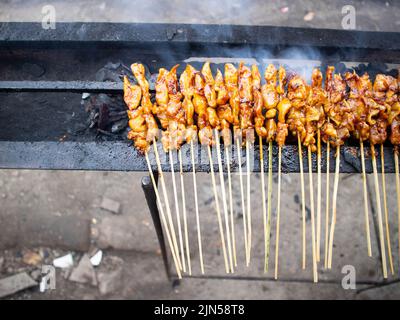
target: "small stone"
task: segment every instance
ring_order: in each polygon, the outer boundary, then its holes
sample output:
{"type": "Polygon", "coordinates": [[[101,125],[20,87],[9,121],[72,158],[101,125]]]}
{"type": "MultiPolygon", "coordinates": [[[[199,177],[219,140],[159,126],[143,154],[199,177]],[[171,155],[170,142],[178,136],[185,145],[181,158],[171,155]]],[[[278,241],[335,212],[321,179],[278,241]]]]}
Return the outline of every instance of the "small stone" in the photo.
{"type": "Polygon", "coordinates": [[[123,265],[123,261],[121,258],[113,256],[109,256],[104,258],[102,264],[99,268],[98,275],[99,290],[102,295],[106,295],[116,291],[122,286],[123,265]]]}
{"type": "Polygon", "coordinates": [[[42,257],[38,253],[31,251],[27,251],[23,256],[23,262],[28,265],[36,266],[37,265],[42,261],[42,257]]]}
{"type": "Polygon", "coordinates": [[[18,292],[37,285],[37,282],[36,282],[25,272],[7,277],[0,280],[0,298],[1,298],[14,294],[18,292]]]}
{"type": "Polygon", "coordinates": [[[87,254],[85,254],[81,259],[77,267],[73,269],[73,270],[69,278],[70,281],[72,281],[85,284],[87,283],[96,286],[97,284],[96,274],[94,269],[87,254]]]}
{"type": "Polygon", "coordinates": [[[100,207],[105,210],[109,211],[115,214],[118,214],[119,212],[120,207],[120,203],[114,200],[104,197],[103,198],[100,207]]]}
{"type": "Polygon", "coordinates": [[[66,256],[59,257],[53,260],[53,264],[55,267],[62,268],[69,268],[73,266],[73,257],[70,252],[69,254],[65,255],[66,256]]]}
{"type": "Polygon", "coordinates": [[[102,260],[103,254],[102,250],[98,250],[90,259],[91,262],[93,266],[99,266],[102,260]]]}
{"type": "Polygon", "coordinates": [[[314,19],[315,13],[311,11],[309,12],[305,15],[303,19],[305,20],[303,21],[312,21],[314,19]]]}

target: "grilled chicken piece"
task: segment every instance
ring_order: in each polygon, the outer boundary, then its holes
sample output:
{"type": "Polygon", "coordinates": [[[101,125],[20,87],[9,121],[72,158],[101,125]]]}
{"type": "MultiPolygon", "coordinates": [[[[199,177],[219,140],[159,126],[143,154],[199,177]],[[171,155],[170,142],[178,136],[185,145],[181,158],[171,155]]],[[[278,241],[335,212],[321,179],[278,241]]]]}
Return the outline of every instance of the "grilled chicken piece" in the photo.
{"type": "Polygon", "coordinates": [[[205,83],[204,90],[204,94],[207,100],[208,104],[208,106],[212,108],[216,108],[217,104],[217,97],[216,92],[214,86],[215,82],[212,73],[209,62],[206,62],[203,66],[201,73],[203,75],[205,83]]]}
{"type": "Polygon", "coordinates": [[[167,84],[166,83],[166,77],[169,71],[165,69],[160,67],[158,76],[156,80],[155,88],[156,92],[156,102],[154,105],[152,110],[153,114],[157,115],[163,129],[167,129],[168,125],[168,118],[166,113],[169,100],[167,84]]]}
{"type": "Polygon", "coordinates": [[[197,125],[199,132],[198,132],[200,143],[204,145],[213,145],[213,133],[210,124],[207,111],[208,105],[207,100],[204,94],[204,89],[205,85],[204,76],[198,72],[196,72],[195,77],[195,81],[193,101],[194,109],[197,116],[197,125]]]}
{"type": "Polygon", "coordinates": [[[143,65],[139,64],[133,64],[131,68],[138,83],[141,90],[140,94],[137,87],[131,85],[126,76],[124,79],[124,99],[129,109],[127,112],[129,120],[128,124],[131,129],[128,134],[128,139],[133,140],[136,148],[142,153],[147,152],[151,141],[158,136],[158,126],[151,112],[152,112],[153,106],[150,100],[150,96],[148,83],[145,77],[145,70],[143,65]]]}
{"type": "Polygon", "coordinates": [[[197,134],[197,126],[194,125],[194,105],[192,101],[195,89],[194,86],[194,81],[196,70],[192,66],[188,64],[185,69],[180,78],[179,82],[180,86],[180,90],[184,97],[182,104],[183,109],[184,109],[186,125],[187,125],[186,129],[185,138],[186,142],[189,143],[194,139],[195,141],[197,134]]]}
{"type": "Polygon", "coordinates": [[[278,120],[276,136],[276,141],[279,146],[283,146],[285,143],[286,138],[288,134],[288,125],[286,122],[286,117],[291,107],[291,105],[290,100],[285,97],[283,98],[282,98],[278,104],[277,108],[278,112],[278,120]]]}
{"type": "Polygon", "coordinates": [[[288,91],[287,95],[289,100],[290,100],[291,106],[287,116],[287,123],[291,132],[295,135],[299,135],[301,141],[303,142],[305,138],[307,133],[305,125],[306,125],[306,120],[305,107],[307,96],[307,90],[305,81],[298,75],[293,75],[288,84],[288,91]]]}
{"type": "Polygon", "coordinates": [[[143,65],[141,64],[136,63],[131,65],[131,69],[139,85],[142,90],[142,95],[141,106],[142,106],[146,109],[145,112],[149,114],[152,110],[152,104],[150,98],[149,88],[149,84],[146,78],[145,77],[145,69],[143,65]]]}
{"type": "Polygon", "coordinates": [[[229,99],[229,94],[226,86],[224,82],[223,76],[220,70],[218,68],[217,73],[215,79],[215,85],[214,87],[217,94],[217,105],[223,105],[227,103],[229,99]]]}
{"type": "Polygon", "coordinates": [[[127,105],[129,110],[133,111],[134,110],[139,106],[141,99],[141,90],[140,86],[136,85],[132,85],[129,81],[127,76],[124,76],[124,101],[127,105]]]}
{"type": "Polygon", "coordinates": [[[236,68],[231,64],[225,64],[225,69],[224,73],[225,79],[225,84],[228,92],[229,98],[229,103],[232,109],[233,119],[233,123],[236,128],[239,126],[239,116],[240,102],[238,86],[238,72],[236,68]]]}
{"type": "Polygon", "coordinates": [[[240,105],[239,120],[240,128],[242,131],[243,142],[246,139],[251,139],[251,142],[253,142],[254,134],[252,134],[253,124],[253,111],[252,104],[253,100],[252,81],[252,76],[250,68],[241,63],[240,62],[238,71],[239,75],[238,79],[239,97],[240,105]]]}
{"type": "Polygon", "coordinates": [[[353,117],[354,122],[353,129],[353,134],[357,140],[366,141],[369,137],[370,127],[367,121],[369,112],[369,109],[365,101],[366,98],[371,96],[372,90],[372,85],[367,74],[360,77],[354,72],[353,73],[347,72],[345,75],[345,79],[347,84],[350,89],[349,96],[347,100],[353,117]]]}
{"type": "Polygon", "coordinates": [[[342,145],[346,139],[350,136],[350,131],[354,129],[354,116],[351,112],[351,107],[345,99],[346,95],[346,83],[340,74],[334,74],[335,69],[331,66],[329,66],[326,73],[326,90],[328,94],[328,102],[325,109],[326,115],[329,119],[332,122],[322,127],[322,137],[325,142],[330,143],[335,146],[342,145]]]}
{"type": "Polygon", "coordinates": [[[254,110],[254,123],[255,129],[258,135],[263,138],[267,138],[267,130],[265,126],[265,117],[264,115],[266,110],[265,110],[262,97],[261,90],[261,76],[257,66],[253,64],[251,69],[252,77],[252,85],[254,104],[253,106],[254,110]]]}
{"type": "Polygon", "coordinates": [[[274,65],[273,64],[269,64],[266,69],[264,75],[266,82],[262,87],[261,89],[264,105],[264,106],[267,110],[274,109],[277,105],[279,101],[279,96],[278,91],[276,87],[276,83],[277,71],[274,65]]]}

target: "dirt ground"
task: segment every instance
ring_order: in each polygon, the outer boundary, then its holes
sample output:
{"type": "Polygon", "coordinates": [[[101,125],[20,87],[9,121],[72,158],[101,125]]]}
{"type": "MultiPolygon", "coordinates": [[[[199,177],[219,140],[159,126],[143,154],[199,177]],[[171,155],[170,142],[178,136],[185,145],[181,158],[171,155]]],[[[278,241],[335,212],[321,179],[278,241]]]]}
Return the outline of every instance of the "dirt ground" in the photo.
{"type": "MultiPolygon", "coordinates": [[[[188,278],[173,285],[167,281],[155,232],[140,184],[143,173],[62,171],[0,170],[0,249],[0,279],[24,271],[37,278],[43,264],[51,264],[54,258],[73,252],[75,268],[84,253],[104,250],[103,264],[95,268],[98,278],[100,268],[106,268],[107,257],[119,257],[122,264],[116,288],[103,295],[97,285],[83,284],[68,280],[71,271],[56,269],[56,289],[41,293],[37,286],[7,297],[11,299],[253,299],[400,299],[399,283],[379,287],[359,284],[355,290],[346,290],[341,287],[343,265],[352,265],[356,269],[357,282],[382,281],[381,267],[376,234],[376,219],[372,214],[375,208],[374,193],[370,193],[371,200],[370,215],[373,257],[368,259],[365,239],[362,184],[360,175],[341,175],[332,270],[323,269],[325,237],[325,197],[322,202],[322,262],[319,269],[321,284],[312,284],[311,259],[310,211],[307,205],[307,269],[301,270],[301,212],[299,174],[283,175],[280,252],[280,281],[229,280],[188,278]],[[119,212],[112,213],[101,206],[105,197],[120,204],[119,212]],[[26,255],[33,252],[41,257],[35,263],[27,264],[26,255]]],[[[170,1],[162,6],[156,1],[73,1],[53,1],[57,14],[57,21],[79,21],[162,22],[262,24],[326,28],[341,28],[341,7],[350,1],[251,1],[251,7],[247,1],[221,1],[219,6],[209,10],[212,1],[196,2],[196,10],[185,1],[170,1]],[[315,13],[310,21],[303,19],[309,11],[315,13]]],[[[274,268],[276,193],[273,192],[270,272],[263,274],[264,244],[259,173],[252,176],[253,245],[251,265],[244,267],[243,227],[238,176],[233,177],[236,240],[238,265],[236,274],[230,276],[272,277],[274,268]]],[[[224,267],[215,212],[215,205],[209,174],[198,174],[200,210],[206,275],[224,276],[224,267]]],[[[357,12],[357,30],[400,31],[400,7],[393,1],[369,1],[354,2],[357,12]]],[[[1,1],[0,21],[41,21],[41,10],[45,2],[34,0],[24,1],[1,1]]],[[[389,276],[389,281],[397,281],[399,269],[397,211],[394,175],[387,175],[388,206],[395,274],[389,276]]],[[[200,275],[191,175],[185,175],[191,261],[194,277],[200,275]]],[[[170,175],[166,174],[167,185],[171,185],[170,175]]],[[[373,182],[369,176],[369,187],[372,192],[373,182]]],[[[277,186],[277,178],[274,174],[273,186],[277,186]]],[[[325,187],[325,174],[321,183],[325,187]]]]}

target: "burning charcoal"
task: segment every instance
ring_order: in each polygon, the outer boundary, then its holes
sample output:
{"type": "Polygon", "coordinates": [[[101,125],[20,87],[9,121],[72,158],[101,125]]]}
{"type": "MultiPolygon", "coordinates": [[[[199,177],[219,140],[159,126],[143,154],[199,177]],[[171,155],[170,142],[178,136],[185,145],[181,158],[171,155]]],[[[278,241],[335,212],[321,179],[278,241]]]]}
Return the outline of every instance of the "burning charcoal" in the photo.
{"type": "Polygon", "coordinates": [[[110,62],[106,64],[104,68],[111,69],[109,70],[114,70],[114,71],[121,67],[121,62],[114,63],[110,62]]]}
{"type": "Polygon", "coordinates": [[[117,133],[121,131],[122,130],[127,127],[128,121],[127,119],[123,119],[113,124],[111,130],[112,133],[117,133]]]}
{"type": "Polygon", "coordinates": [[[107,105],[103,104],[102,104],[100,108],[100,111],[98,120],[97,124],[99,129],[105,130],[109,122],[108,108],[107,105]]]}
{"type": "Polygon", "coordinates": [[[23,72],[38,78],[42,76],[45,72],[45,71],[44,67],[38,64],[34,63],[24,63],[22,66],[22,70],[23,72]]]}

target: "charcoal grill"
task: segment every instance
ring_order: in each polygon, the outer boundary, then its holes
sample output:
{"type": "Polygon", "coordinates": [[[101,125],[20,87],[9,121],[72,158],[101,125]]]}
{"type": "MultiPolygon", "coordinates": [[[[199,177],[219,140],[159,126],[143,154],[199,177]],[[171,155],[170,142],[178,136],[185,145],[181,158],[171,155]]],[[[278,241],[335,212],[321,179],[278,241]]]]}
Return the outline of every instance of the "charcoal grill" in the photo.
{"type": "MultiPolygon", "coordinates": [[[[299,53],[304,60],[319,60],[322,68],[334,64],[339,71],[343,71],[350,65],[343,62],[352,62],[351,66],[360,71],[368,71],[372,77],[379,72],[397,74],[396,68],[400,62],[400,33],[353,31],[260,26],[157,24],[83,23],[57,23],[56,29],[45,30],[40,23],[0,23],[0,168],[96,170],[147,171],[145,159],[131,145],[127,140],[114,140],[89,130],[81,130],[88,116],[80,105],[82,93],[103,93],[112,94],[122,99],[122,82],[98,81],[95,73],[109,62],[119,61],[128,66],[133,62],[139,61],[147,66],[153,75],[161,67],[171,67],[179,62],[183,67],[187,61],[198,67],[203,60],[197,58],[216,58],[221,64],[230,59],[253,59],[259,62],[262,68],[266,63],[265,59],[279,62],[282,57],[287,57],[285,62],[289,64],[299,58],[293,52],[299,53]]],[[[162,230],[152,186],[148,177],[143,177],[142,184],[158,236],[168,277],[171,278],[162,230]]],[[[358,146],[350,144],[342,148],[340,171],[346,173],[361,172],[358,146]]],[[[289,144],[282,149],[282,172],[299,172],[299,167],[296,144],[289,144]]],[[[394,172],[393,150],[391,146],[385,146],[385,172],[394,172]]],[[[192,171],[188,146],[183,146],[183,171],[192,171]]],[[[231,171],[236,171],[240,160],[245,165],[244,159],[238,159],[234,150],[231,171]]],[[[254,171],[260,171],[257,146],[254,152],[254,171]]],[[[326,171],[326,150],[322,149],[322,172],[326,171]]],[[[196,168],[197,172],[210,170],[208,164],[199,164],[196,168]]],[[[366,172],[372,172],[370,157],[366,155],[366,172]]],[[[373,281],[357,281],[364,284],[377,285],[382,283],[373,281]]],[[[274,156],[273,171],[277,171],[277,157],[274,156]]],[[[170,171],[168,160],[163,166],[163,170],[170,171]]],[[[334,161],[331,161],[330,171],[334,171],[334,161]]],[[[277,156],[277,146],[273,153],[277,156]]],[[[202,152],[200,146],[196,153],[202,152]]]]}

